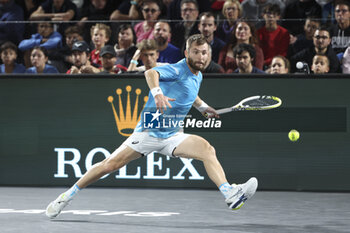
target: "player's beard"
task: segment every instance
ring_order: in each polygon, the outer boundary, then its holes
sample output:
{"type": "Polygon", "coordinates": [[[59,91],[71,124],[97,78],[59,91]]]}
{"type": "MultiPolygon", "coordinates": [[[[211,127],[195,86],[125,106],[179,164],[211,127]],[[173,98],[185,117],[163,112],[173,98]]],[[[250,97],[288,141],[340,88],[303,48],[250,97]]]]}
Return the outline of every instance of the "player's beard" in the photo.
{"type": "Polygon", "coordinates": [[[194,60],[189,57],[187,58],[189,66],[194,70],[197,71],[204,71],[205,67],[205,63],[201,66],[195,63],[194,60]]]}

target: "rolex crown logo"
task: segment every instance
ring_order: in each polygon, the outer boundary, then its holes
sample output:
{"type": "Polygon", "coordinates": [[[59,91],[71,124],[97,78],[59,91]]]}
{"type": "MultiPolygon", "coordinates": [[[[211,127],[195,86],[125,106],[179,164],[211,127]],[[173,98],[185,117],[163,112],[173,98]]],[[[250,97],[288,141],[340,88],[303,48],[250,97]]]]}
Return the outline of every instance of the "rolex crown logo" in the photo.
{"type": "MultiPolygon", "coordinates": [[[[141,93],[141,89],[137,88],[135,91],[136,96],[133,111],[131,108],[130,93],[132,89],[132,88],[129,84],[125,89],[127,93],[126,109],[124,112],[124,107],[121,95],[123,91],[122,90],[121,88],[116,89],[116,93],[118,96],[118,100],[119,114],[118,114],[114,104],[114,98],[111,96],[108,97],[108,102],[110,102],[112,107],[113,112],[117,128],[119,133],[124,136],[130,136],[132,133],[137,124],[140,119],[140,112],[142,111],[138,111],[139,107],[139,97],[141,93]]],[[[148,99],[148,95],[144,97],[144,102],[143,106],[141,110],[142,110],[145,105],[148,99]]]]}

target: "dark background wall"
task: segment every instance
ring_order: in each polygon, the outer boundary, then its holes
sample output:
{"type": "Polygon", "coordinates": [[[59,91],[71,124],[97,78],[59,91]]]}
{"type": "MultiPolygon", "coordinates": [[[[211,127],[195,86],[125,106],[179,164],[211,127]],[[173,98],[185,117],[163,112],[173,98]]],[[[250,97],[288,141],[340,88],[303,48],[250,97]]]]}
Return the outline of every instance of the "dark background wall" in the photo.
{"type": "MultiPolygon", "coordinates": [[[[305,190],[350,191],[350,136],[348,132],[350,100],[350,79],[333,76],[307,78],[294,76],[272,78],[268,76],[241,77],[217,76],[205,76],[200,92],[200,97],[213,107],[217,108],[230,106],[249,96],[265,94],[279,96],[283,101],[282,107],[276,110],[257,112],[239,112],[222,115],[222,129],[188,129],[187,132],[201,135],[209,141],[216,149],[218,157],[226,172],[229,181],[239,183],[255,175],[259,180],[259,188],[263,190],[305,190]],[[289,141],[287,134],[292,129],[297,129],[302,135],[297,142],[289,141]]],[[[91,77],[53,76],[42,78],[37,76],[0,77],[0,185],[17,185],[54,186],[71,185],[94,163],[106,157],[127,138],[118,132],[112,106],[119,116],[120,106],[116,91],[119,87],[122,91],[121,98],[126,113],[127,101],[126,86],[131,85],[130,105],[133,112],[136,97],[135,90],[140,89],[138,110],[141,111],[144,96],[148,96],[148,89],[142,76],[123,76],[116,78],[100,76],[91,77]],[[108,100],[109,95],[114,99],[112,104],[108,100]]],[[[109,175],[94,185],[99,186],[186,187],[214,188],[214,184],[208,178],[201,162],[171,159],[156,154],[133,162],[121,171],[109,175]]],[[[201,118],[195,110],[189,114],[201,118]]]]}

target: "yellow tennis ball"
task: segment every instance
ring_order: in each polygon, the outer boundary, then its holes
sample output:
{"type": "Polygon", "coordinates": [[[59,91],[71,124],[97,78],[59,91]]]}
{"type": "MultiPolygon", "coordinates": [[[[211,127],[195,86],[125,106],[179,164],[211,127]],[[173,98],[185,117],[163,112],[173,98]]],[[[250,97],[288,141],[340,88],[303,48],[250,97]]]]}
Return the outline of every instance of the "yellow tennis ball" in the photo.
{"type": "Polygon", "coordinates": [[[300,134],[297,130],[293,129],[294,130],[291,130],[288,134],[289,139],[294,142],[298,140],[300,136],[300,134]]]}

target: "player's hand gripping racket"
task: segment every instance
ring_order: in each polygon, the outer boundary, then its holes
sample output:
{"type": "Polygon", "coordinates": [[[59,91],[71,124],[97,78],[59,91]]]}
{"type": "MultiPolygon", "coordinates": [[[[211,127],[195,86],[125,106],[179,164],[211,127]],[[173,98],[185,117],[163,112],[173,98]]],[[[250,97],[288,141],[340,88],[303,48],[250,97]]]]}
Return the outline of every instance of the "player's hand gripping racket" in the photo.
{"type": "Polygon", "coordinates": [[[250,111],[267,110],[279,107],[282,103],[281,99],[277,97],[273,96],[267,96],[263,95],[265,96],[254,96],[246,98],[241,101],[237,104],[231,107],[216,110],[217,114],[222,114],[234,111],[250,111]]]}

